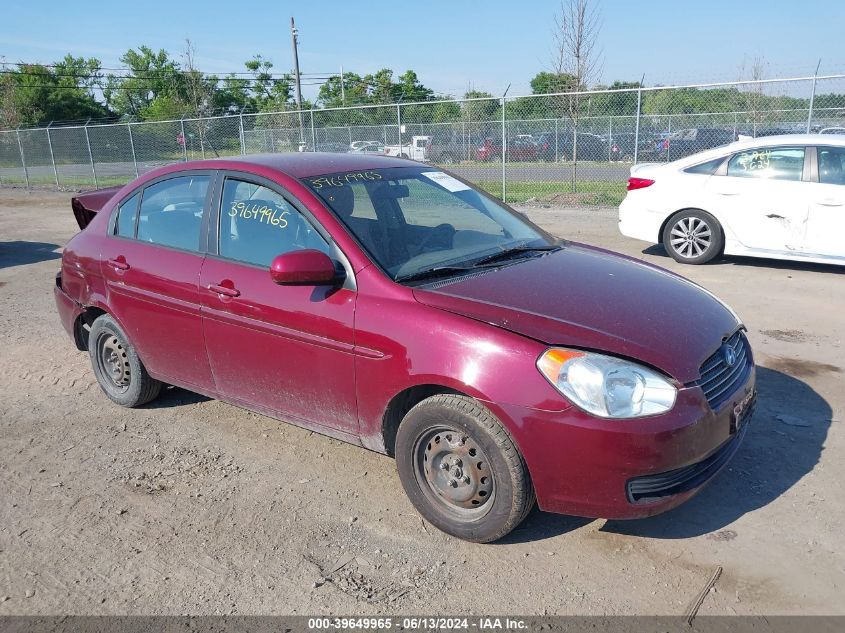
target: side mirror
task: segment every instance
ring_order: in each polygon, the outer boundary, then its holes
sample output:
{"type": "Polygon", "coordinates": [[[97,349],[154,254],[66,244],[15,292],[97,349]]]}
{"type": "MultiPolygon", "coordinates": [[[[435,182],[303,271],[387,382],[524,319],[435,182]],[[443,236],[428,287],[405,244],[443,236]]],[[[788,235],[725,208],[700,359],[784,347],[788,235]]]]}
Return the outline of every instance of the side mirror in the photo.
{"type": "Polygon", "coordinates": [[[323,252],[312,249],[305,249],[282,254],[275,257],[271,263],[269,272],[274,283],[281,285],[333,285],[337,283],[339,277],[332,260],[323,252]]]}

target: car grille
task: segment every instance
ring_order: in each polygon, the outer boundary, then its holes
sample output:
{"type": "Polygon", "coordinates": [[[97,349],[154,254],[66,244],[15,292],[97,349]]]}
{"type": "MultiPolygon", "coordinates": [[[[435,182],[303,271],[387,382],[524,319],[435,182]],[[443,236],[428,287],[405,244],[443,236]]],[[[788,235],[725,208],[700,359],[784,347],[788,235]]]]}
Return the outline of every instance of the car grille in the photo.
{"type": "Polygon", "coordinates": [[[723,444],[712,454],[702,461],[691,465],[663,473],[638,477],[631,479],[627,482],[627,496],[630,503],[645,503],[657,501],[666,497],[683,493],[694,489],[704,484],[716,474],[731,458],[739,447],[747,427],[744,426],[739,432],[723,444]]]}
{"type": "Polygon", "coordinates": [[[695,384],[701,387],[711,409],[716,410],[727,401],[747,378],[752,366],[752,361],[749,345],[744,333],[740,330],[733,335],[711,356],[703,363],[700,369],[700,378],[695,384]],[[729,366],[726,357],[729,347],[735,356],[735,362],[729,366]]]}

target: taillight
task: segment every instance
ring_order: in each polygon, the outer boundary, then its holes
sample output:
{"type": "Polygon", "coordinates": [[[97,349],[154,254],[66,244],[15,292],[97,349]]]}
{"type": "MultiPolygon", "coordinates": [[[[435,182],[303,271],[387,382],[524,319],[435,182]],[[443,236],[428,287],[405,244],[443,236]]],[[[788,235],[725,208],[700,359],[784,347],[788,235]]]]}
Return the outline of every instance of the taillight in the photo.
{"type": "Polygon", "coordinates": [[[628,179],[627,186],[627,190],[631,191],[648,187],[655,183],[655,181],[650,179],[632,177],[628,179]]]}

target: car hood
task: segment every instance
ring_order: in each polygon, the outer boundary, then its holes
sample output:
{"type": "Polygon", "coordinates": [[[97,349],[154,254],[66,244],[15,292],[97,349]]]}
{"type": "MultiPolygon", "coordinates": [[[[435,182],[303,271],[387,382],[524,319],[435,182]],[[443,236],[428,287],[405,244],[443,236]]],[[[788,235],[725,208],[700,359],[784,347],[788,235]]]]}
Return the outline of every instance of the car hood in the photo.
{"type": "Polygon", "coordinates": [[[495,270],[457,280],[414,289],[415,297],[421,303],[492,324],[550,345],[568,346],[602,351],[646,363],[685,383],[698,379],[700,366],[739,325],[734,313],[705,289],[671,272],[635,259],[581,244],[568,243],[559,250],[495,270]]]}

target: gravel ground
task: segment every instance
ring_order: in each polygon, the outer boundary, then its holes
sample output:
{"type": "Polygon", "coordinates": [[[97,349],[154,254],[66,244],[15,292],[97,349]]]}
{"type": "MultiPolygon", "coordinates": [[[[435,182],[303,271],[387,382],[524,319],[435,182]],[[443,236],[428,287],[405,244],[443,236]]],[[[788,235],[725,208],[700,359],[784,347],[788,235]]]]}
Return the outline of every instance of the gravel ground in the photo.
{"type": "Polygon", "coordinates": [[[175,388],[146,408],[126,411],[107,400],[95,383],[86,354],[76,351],[57,320],[51,289],[61,247],[76,230],[67,194],[3,189],[0,200],[0,614],[301,614],[356,613],[683,614],[720,565],[725,570],[701,607],[700,614],[845,614],[845,550],[842,546],[845,466],[843,458],[845,269],[734,258],[703,267],[678,266],[660,250],[618,235],[614,209],[524,208],[534,220],[559,235],[617,250],[678,270],[722,296],[746,320],[759,363],[760,404],[745,443],[728,469],[694,500],[660,517],[629,522],[580,519],[535,512],[502,544],[474,545],[445,536],[421,520],[404,497],[391,459],[175,388]]]}

